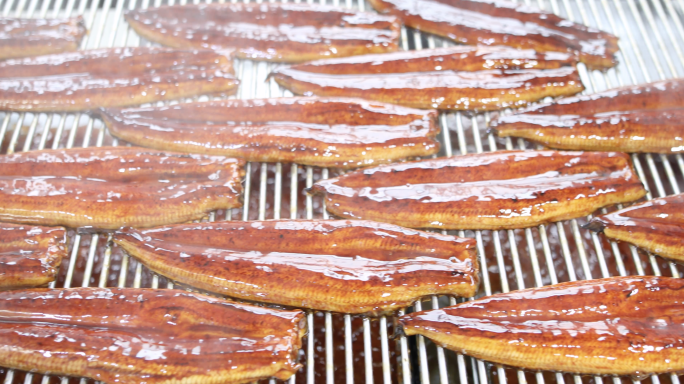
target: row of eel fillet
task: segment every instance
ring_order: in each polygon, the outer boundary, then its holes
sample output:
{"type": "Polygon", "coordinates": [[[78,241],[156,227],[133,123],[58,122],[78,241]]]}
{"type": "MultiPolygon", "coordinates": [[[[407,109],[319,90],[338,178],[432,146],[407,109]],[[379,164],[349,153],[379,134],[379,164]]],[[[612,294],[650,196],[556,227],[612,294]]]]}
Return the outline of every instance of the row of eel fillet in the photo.
{"type": "Polygon", "coordinates": [[[192,384],[245,383],[273,377],[286,380],[300,368],[297,358],[306,327],[304,311],[285,311],[235,303],[221,299],[174,289],[92,288],[72,288],[68,289],[35,289],[0,292],[0,366],[55,375],[83,376],[107,383],[136,384],[144,382],[153,384],[178,383],[192,384]]]}
{"type": "Polygon", "coordinates": [[[61,227],[51,227],[29,226],[4,223],[0,223],[0,290],[27,288],[45,285],[55,280],[61,261],[66,255],[66,230],[61,227]]]}
{"type": "Polygon", "coordinates": [[[634,376],[642,378],[650,374],[684,372],[684,314],[681,308],[684,303],[684,279],[661,277],[615,277],[604,279],[571,282],[495,295],[445,308],[413,313],[399,318],[400,329],[407,335],[422,335],[449,349],[478,358],[501,364],[533,370],[547,370],[581,374],[634,376]]]}
{"type": "Polygon", "coordinates": [[[398,160],[432,155],[438,152],[440,146],[435,137],[440,131],[436,111],[426,111],[355,99],[333,98],[276,98],[249,100],[224,100],[159,107],[120,109],[102,109],[101,114],[111,134],[136,145],[165,150],[237,157],[256,162],[283,162],[334,168],[352,168],[393,162],[398,160]]]}
{"type": "Polygon", "coordinates": [[[551,103],[538,105],[511,115],[502,116],[492,122],[491,129],[501,137],[521,137],[551,148],[575,150],[593,150],[658,153],[675,153],[684,151],[684,78],[640,85],[624,87],[590,95],[561,99],[551,103]]]}
{"type": "Polygon", "coordinates": [[[507,47],[480,47],[459,46],[455,47],[359,56],[347,58],[326,59],[277,69],[271,74],[277,83],[297,94],[328,96],[357,97],[418,108],[434,108],[442,110],[462,110],[485,111],[524,106],[547,97],[569,96],[580,92],[584,89],[577,71],[574,57],[564,53],[537,53],[532,50],[520,50],[507,47]]]}
{"type": "Polygon", "coordinates": [[[85,36],[86,30],[82,17],[63,19],[32,19],[0,17],[0,60],[12,58],[35,56],[58,53],[77,50],[83,37],[85,36]]]}
{"type": "Polygon", "coordinates": [[[604,69],[616,65],[615,55],[618,50],[618,38],[608,33],[565,20],[549,12],[515,2],[500,0],[370,0],[371,4],[376,10],[398,16],[405,25],[423,31],[439,35],[467,45],[502,45],[525,49],[533,49],[540,52],[567,52],[575,55],[591,69],[604,69]]]}
{"type": "Polygon", "coordinates": [[[262,4],[208,4],[184,6],[170,6],[131,10],[124,17],[137,33],[148,40],[176,48],[235,49],[239,58],[280,62],[302,62],[328,57],[338,57],[372,53],[392,52],[398,49],[400,23],[395,17],[363,12],[335,7],[305,4],[283,4],[266,3],[262,4]]]}
{"type": "Polygon", "coordinates": [[[239,82],[234,75],[230,54],[207,51],[177,50],[151,47],[129,47],[91,50],[40,56],[22,59],[11,59],[0,63],[0,110],[43,112],[92,110],[101,107],[121,107],[194,96],[203,94],[230,93],[235,91],[239,82]]]}
{"type": "Polygon", "coordinates": [[[680,262],[684,261],[684,193],[663,198],[655,199],[628,207],[621,210],[593,218],[584,228],[600,232],[609,238],[630,243],[657,255],[680,262]]]}
{"type": "Polygon", "coordinates": [[[231,221],[176,225],[144,230],[125,228],[115,233],[113,241],[152,270],[175,281],[207,291],[241,299],[309,309],[376,316],[404,308],[422,297],[436,295],[471,297],[477,292],[479,279],[474,240],[408,229],[389,224],[354,220],[272,220],[272,221],[238,222],[231,221]]]}
{"type": "Polygon", "coordinates": [[[0,156],[0,221],[51,226],[60,225],[71,227],[91,227],[95,229],[117,229],[123,226],[149,227],[200,219],[214,210],[241,207],[242,180],[244,173],[242,160],[223,157],[169,153],[132,147],[101,147],[58,150],[32,151],[0,156]]]}
{"type": "Polygon", "coordinates": [[[385,165],[354,171],[335,178],[319,181],[313,185],[312,193],[323,194],[327,210],[338,217],[382,221],[412,228],[471,229],[507,229],[522,228],[585,216],[604,206],[635,201],[644,196],[646,191],[633,169],[629,156],[623,153],[602,152],[517,151],[501,151],[385,165]]]}

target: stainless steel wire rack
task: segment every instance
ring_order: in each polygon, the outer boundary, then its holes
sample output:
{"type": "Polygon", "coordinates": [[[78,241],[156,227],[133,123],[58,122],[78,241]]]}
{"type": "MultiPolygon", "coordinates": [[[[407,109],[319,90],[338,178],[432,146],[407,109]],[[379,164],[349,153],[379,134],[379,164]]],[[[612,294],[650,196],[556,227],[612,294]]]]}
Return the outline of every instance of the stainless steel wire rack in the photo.
{"type": "MultiPolygon", "coordinates": [[[[615,384],[628,383],[632,378],[585,377],[549,372],[526,372],[491,364],[441,349],[422,336],[393,338],[393,317],[375,319],[339,314],[313,312],[308,314],[309,329],[300,358],[304,366],[289,382],[294,383],[458,383],[462,384],[509,383],[602,383],[609,379],[615,384]]],[[[681,277],[681,267],[627,245],[614,243],[580,228],[587,217],[523,230],[487,231],[457,231],[452,234],[476,238],[482,272],[482,284],[479,296],[566,281],[623,275],[664,275],[681,277]]],[[[684,76],[684,0],[517,0],[553,12],[571,20],[611,32],[620,37],[619,66],[606,72],[590,72],[580,64],[580,75],[589,93],[619,86],[684,76]]],[[[243,220],[293,218],[328,218],[321,200],[302,193],[315,181],[330,176],[330,170],[289,164],[248,163],[245,184],[245,206],[239,210],[213,212],[208,220],[243,220]]],[[[90,32],[83,41],[82,48],[152,45],[134,33],[122,18],[124,10],[177,3],[184,4],[188,0],[2,0],[0,4],[1,16],[42,17],[83,16],[90,32]]],[[[88,234],[70,230],[69,257],[63,262],[56,287],[90,286],[149,287],[173,287],[173,283],[154,274],[112,244],[110,235],[102,233],[88,234]]],[[[50,148],[82,146],[127,145],[111,137],[99,119],[83,114],[2,113],[0,117],[0,150],[4,153],[50,148]]],[[[525,140],[499,139],[487,134],[488,114],[473,115],[458,113],[441,113],[441,156],[519,148],[533,149],[525,140]]],[[[684,187],[684,160],[680,154],[671,156],[646,154],[632,156],[636,170],[649,191],[648,199],[679,193],[684,187]]],[[[262,62],[236,61],[236,72],[242,83],[236,97],[248,98],[291,96],[266,77],[277,65],[262,62]]],[[[86,379],[66,378],[0,369],[0,379],[5,384],[86,383],[86,379]]],[[[452,42],[404,28],[401,32],[401,45],[404,50],[449,46],[452,42]]],[[[432,297],[405,310],[410,311],[446,306],[457,302],[454,298],[432,297]]],[[[319,0],[323,3],[367,10],[371,8],[361,0],[319,0]]],[[[676,374],[646,377],[652,384],[680,384],[676,374]]],[[[192,0],[196,3],[225,0],[192,0]]]]}

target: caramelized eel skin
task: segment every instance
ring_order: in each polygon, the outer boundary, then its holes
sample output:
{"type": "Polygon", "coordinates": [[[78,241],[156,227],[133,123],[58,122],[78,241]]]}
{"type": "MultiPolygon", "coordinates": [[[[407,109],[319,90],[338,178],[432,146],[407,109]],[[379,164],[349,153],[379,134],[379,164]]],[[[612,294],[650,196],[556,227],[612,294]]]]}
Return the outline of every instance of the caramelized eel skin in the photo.
{"type": "Polygon", "coordinates": [[[208,51],[174,50],[165,48],[147,47],[128,47],[124,48],[100,49],[41,56],[23,59],[13,59],[0,63],[0,110],[41,112],[64,111],[81,111],[105,107],[128,106],[205,94],[234,92],[239,82],[234,76],[230,55],[208,51]]]}
{"type": "Polygon", "coordinates": [[[523,49],[532,49],[542,52],[554,51],[576,54],[590,69],[605,69],[617,65],[615,54],[618,50],[618,38],[611,34],[565,20],[551,13],[509,1],[496,0],[370,0],[371,4],[376,10],[398,16],[405,25],[427,32],[443,36],[467,45],[503,45],[523,49]]]}
{"type": "Polygon", "coordinates": [[[684,193],[663,198],[655,199],[614,212],[593,218],[585,227],[598,232],[602,232],[609,238],[630,243],[660,256],[679,261],[684,261],[684,193]]]}
{"type": "Polygon", "coordinates": [[[30,226],[0,223],[0,290],[27,288],[45,285],[55,280],[60,263],[67,253],[66,244],[66,230],[61,227],[46,227],[30,226]]]}
{"type": "Polygon", "coordinates": [[[213,4],[169,6],[129,11],[125,17],[134,30],[146,39],[177,48],[190,48],[213,49],[234,48],[239,58],[277,62],[302,62],[328,57],[337,57],[396,51],[398,47],[400,24],[396,17],[326,6],[303,4],[213,4]]]}
{"type": "Polygon", "coordinates": [[[684,303],[684,280],[665,277],[615,277],[604,279],[573,282],[500,294],[442,309],[412,313],[398,319],[405,334],[426,336],[445,348],[496,363],[534,370],[548,370],[582,374],[603,375],[631,375],[640,377],[667,372],[680,372],[684,370],[684,316],[680,308],[684,303]]]}
{"type": "Polygon", "coordinates": [[[435,108],[443,110],[463,110],[484,111],[523,106],[546,97],[570,96],[584,89],[571,56],[561,53],[538,54],[530,50],[522,51],[505,47],[451,47],[445,48],[321,60],[314,62],[276,69],[272,75],[279,84],[297,94],[328,96],[357,97],[418,108],[435,108]]]}
{"type": "Polygon", "coordinates": [[[124,226],[148,227],[200,219],[213,210],[241,207],[242,178],[244,174],[241,160],[227,158],[162,152],[132,147],[102,147],[22,152],[18,154],[0,156],[0,221],[8,222],[76,227],[88,226],[103,229],[117,229],[124,226]]]}
{"type": "Polygon", "coordinates": [[[217,222],[168,226],[147,230],[123,229],[115,234],[113,241],[154,271],[177,281],[205,290],[242,299],[319,310],[370,315],[374,316],[398,310],[425,296],[442,295],[471,297],[476,293],[479,280],[474,240],[407,229],[393,225],[366,221],[276,220],[251,222],[217,222]]]}
{"type": "Polygon", "coordinates": [[[604,206],[637,200],[647,193],[632,168],[629,156],[621,153],[601,152],[501,151],[491,153],[477,154],[381,166],[348,173],[339,177],[318,181],[312,188],[312,192],[325,195],[326,208],[334,215],[347,218],[376,220],[414,228],[470,229],[507,229],[522,228],[585,216],[604,206]]]}
{"type": "Polygon", "coordinates": [[[142,382],[157,384],[193,384],[246,383],[273,376],[286,381],[298,368],[297,355],[305,329],[305,314],[301,311],[284,311],[228,302],[222,299],[171,289],[88,288],[40,289],[0,292],[0,366],[56,375],[84,376],[108,383],[136,384],[142,382]]]}
{"type": "Polygon", "coordinates": [[[77,50],[86,32],[84,20],[80,16],[76,18],[62,19],[28,19],[5,17],[0,17],[0,60],[12,58],[36,56],[77,50]]]}
{"type": "Polygon", "coordinates": [[[684,151],[684,80],[677,79],[615,89],[591,95],[561,99],[549,104],[543,104],[515,114],[500,117],[492,122],[492,130],[502,137],[521,137],[552,148],[579,150],[594,150],[657,153],[675,153],[684,151]]]}
{"type": "Polygon", "coordinates": [[[133,144],[154,148],[192,153],[232,156],[258,162],[295,162],[306,165],[347,169],[386,163],[413,157],[433,155],[439,151],[439,143],[435,137],[440,132],[436,111],[415,110],[388,104],[372,103],[358,99],[326,98],[276,98],[278,99],[228,100],[179,104],[174,106],[122,109],[103,109],[101,114],[111,133],[133,144]]]}

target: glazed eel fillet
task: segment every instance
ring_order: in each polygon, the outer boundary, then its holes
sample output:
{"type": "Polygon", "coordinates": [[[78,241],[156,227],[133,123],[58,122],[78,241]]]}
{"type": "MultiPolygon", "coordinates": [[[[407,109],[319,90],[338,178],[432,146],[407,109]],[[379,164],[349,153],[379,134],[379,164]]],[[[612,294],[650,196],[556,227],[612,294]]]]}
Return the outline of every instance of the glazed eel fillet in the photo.
{"type": "Polygon", "coordinates": [[[624,87],[590,95],[560,99],[552,103],[535,106],[517,113],[500,117],[491,123],[492,130],[501,137],[521,137],[552,148],[576,150],[594,150],[636,152],[674,153],[684,151],[684,78],[640,85],[624,87]]]}
{"type": "Polygon", "coordinates": [[[125,18],[136,32],[148,40],[176,48],[235,49],[238,58],[281,62],[302,62],[328,57],[336,57],[396,51],[398,47],[400,24],[395,17],[328,6],[305,4],[290,4],[262,3],[256,4],[213,4],[166,6],[128,11],[125,18]]]}
{"type": "Polygon", "coordinates": [[[222,54],[210,51],[171,50],[166,48],[146,47],[129,47],[125,48],[100,49],[8,60],[0,63],[0,110],[43,112],[66,111],[82,111],[103,107],[128,106],[200,95],[234,91],[239,82],[234,76],[230,54],[222,54]]]}
{"type": "Polygon", "coordinates": [[[530,103],[548,97],[568,96],[580,92],[584,89],[577,71],[574,57],[563,53],[540,54],[530,50],[521,50],[505,47],[474,47],[458,46],[454,47],[368,55],[346,58],[328,59],[276,69],[271,75],[279,84],[297,94],[329,96],[357,97],[418,108],[434,108],[444,110],[465,110],[484,111],[525,106],[530,103]]]}
{"type": "Polygon", "coordinates": [[[163,152],[132,147],[101,147],[58,150],[32,151],[0,156],[0,221],[46,225],[62,225],[70,227],[93,227],[97,229],[117,229],[123,226],[148,227],[200,219],[213,210],[241,207],[242,178],[244,174],[242,160],[228,158],[163,152]]]}
{"type": "Polygon", "coordinates": [[[655,199],[628,207],[618,211],[595,217],[583,227],[591,230],[602,233],[609,238],[630,243],[660,256],[679,261],[684,261],[684,193],[663,198],[655,199]]]}
{"type": "Polygon", "coordinates": [[[103,109],[101,114],[110,132],[115,136],[134,144],[146,147],[192,153],[232,156],[255,162],[283,162],[335,168],[348,168],[387,163],[403,159],[434,154],[439,151],[439,143],[435,137],[439,132],[436,111],[426,111],[355,99],[331,98],[277,98],[249,100],[225,100],[196,103],[185,103],[171,106],[123,109],[103,109]]]}
{"type": "Polygon", "coordinates": [[[0,292],[0,366],[55,375],[83,376],[107,383],[136,384],[144,382],[154,384],[171,383],[201,384],[224,383],[239,384],[273,377],[286,380],[298,370],[297,358],[305,328],[305,314],[300,310],[286,311],[229,302],[221,299],[174,289],[96,288],[72,288],[68,289],[38,289],[0,292]]]}
{"type": "Polygon", "coordinates": [[[66,244],[66,230],[61,227],[51,227],[29,226],[4,223],[0,223],[0,290],[25,288],[45,285],[55,280],[60,263],[67,253],[66,244]]]}
{"type": "Polygon", "coordinates": [[[313,193],[324,195],[327,210],[339,217],[382,221],[413,228],[468,229],[507,229],[522,228],[585,216],[604,206],[634,201],[647,194],[633,169],[628,155],[620,153],[598,152],[518,151],[501,151],[386,165],[355,171],[338,177],[319,181],[312,188],[313,193]]]}
{"type": "Polygon", "coordinates": [[[371,4],[376,10],[394,15],[400,18],[405,25],[423,31],[439,35],[467,45],[503,45],[523,49],[533,49],[540,52],[567,52],[575,55],[591,69],[604,69],[617,65],[615,54],[618,50],[618,38],[614,35],[563,19],[552,13],[511,1],[497,0],[370,0],[371,4]]]}
{"type": "Polygon", "coordinates": [[[80,16],[76,18],[62,19],[30,19],[6,17],[0,17],[0,59],[4,59],[42,55],[71,51],[76,51],[79,47],[80,43],[86,32],[84,20],[80,16]]]}
{"type": "Polygon", "coordinates": [[[684,279],[664,277],[639,277],[633,276],[571,282],[495,295],[445,308],[413,313],[399,318],[400,327],[406,335],[424,335],[443,347],[480,359],[501,364],[533,370],[545,370],[597,375],[629,375],[642,378],[652,374],[684,371],[684,315],[680,308],[684,302],[684,279]]]}
{"type": "Polygon", "coordinates": [[[371,315],[390,313],[407,306],[424,296],[443,295],[470,297],[476,293],[479,280],[474,240],[407,229],[388,224],[365,221],[319,220],[274,220],[251,222],[216,222],[176,225],[144,230],[125,228],[115,234],[113,241],[152,270],[173,280],[204,290],[241,299],[318,310],[371,315]]]}

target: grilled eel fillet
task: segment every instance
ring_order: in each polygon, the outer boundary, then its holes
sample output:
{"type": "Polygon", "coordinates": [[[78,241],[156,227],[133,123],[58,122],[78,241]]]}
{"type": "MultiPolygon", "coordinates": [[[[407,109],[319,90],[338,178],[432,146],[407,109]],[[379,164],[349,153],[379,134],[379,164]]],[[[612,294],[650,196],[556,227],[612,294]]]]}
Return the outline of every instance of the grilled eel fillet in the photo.
{"type": "Polygon", "coordinates": [[[25,288],[45,285],[55,280],[62,258],[66,256],[66,230],[61,227],[48,227],[30,226],[0,223],[0,290],[25,288]]]}
{"type": "Polygon", "coordinates": [[[684,371],[684,316],[681,307],[684,297],[684,280],[665,277],[639,277],[633,276],[571,282],[495,295],[441,309],[413,313],[399,318],[399,324],[405,334],[426,336],[445,348],[496,363],[534,370],[546,370],[595,375],[631,375],[641,377],[648,375],[684,371]]]}
{"type": "Polygon", "coordinates": [[[398,47],[400,24],[395,17],[327,6],[304,4],[286,4],[265,3],[261,4],[212,4],[169,6],[132,10],[125,15],[126,20],[137,33],[149,40],[174,48],[235,49],[238,58],[278,62],[302,62],[328,57],[336,57],[397,51],[398,47]]]}
{"type": "Polygon", "coordinates": [[[521,151],[501,151],[381,166],[352,172],[338,177],[319,181],[312,188],[313,193],[325,194],[326,209],[335,215],[347,218],[376,220],[414,228],[471,229],[505,229],[522,228],[585,216],[604,206],[637,200],[645,195],[646,191],[632,168],[629,156],[621,153],[595,152],[521,151]]]}
{"type": "Polygon", "coordinates": [[[84,226],[105,229],[117,229],[123,226],[148,227],[200,219],[213,210],[241,207],[242,178],[244,174],[242,160],[228,158],[162,152],[132,147],[102,147],[59,150],[33,151],[0,156],[0,221],[19,223],[80,227],[84,226]]]}
{"type": "Polygon", "coordinates": [[[60,19],[29,19],[5,17],[0,17],[0,60],[12,58],[51,54],[77,50],[86,32],[84,20],[80,16],[76,18],[60,19]]]}
{"type": "Polygon", "coordinates": [[[663,198],[655,199],[607,214],[595,217],[583,227],[598,232],[602,232],[609,238],[630,243],[660,256],[679,261],[684,261],[684,193],[663,198]]]}
{"type": "Polygon", "coordinates": [[[358,97],[417,108],[435,108],[445,110],[468,110],[483,111],[523,106],[546,97],[568,96],[580,92],[584,89],[575,66],[575,59],[569,55],[561,53],[538,54],[531,50],[522,51],[506,47],[470,47],[455,47],[359,56],[350,58],[328,59],[276,69],[271,75],[279,84],[297,94],[328,96],[358,97]]]}
{"type": "Polygon", "coordinates": [[[439,142],[434,138],[439,132],[436,111],[425,111],[355,99],[329,98],[277,98],[249,100],[225,100],[196,103],[185,103],[171,106],[123,109],[102,109],[101,115],[112,134],[131,143],[147,147],[184,152],[240,157],[248,161],[265,162],[291,162],[322,167],[347,168],[387,163],[403,159],[434,154],[439,151],[439,142]]]}
{"type": "Polygon", "coordinates": [[[405,25],[451,39],[461,44],[474,45],[503,45],[523,49],[533,49],[540,52],[565,52],[574,54],[591,69],[604,69],[617,65],[615,54],[618,50],[618,38],[611,34],[565,20],[549,12],[545,12],[536,8],[509,1],[497,0],[370,0],[371,4],[376,10],[394,15],[400,18],[405,25]]]}
{"type": "Polygon", "coordinates": [[[405,307],[422,297],[432,295],[473,296],[477,290],[479,279],[474,240],[407,229],[388,224],[365,221],[318,220],[274,221],[251,222],[217,222],[168,226],[147,230],[123,229],[115,234],[113,241],[154,271],[175,280],[201,289],[242,299],[312,309],[348,313],[379,315],[405,307]]]}
{"type": "Polygon", "coordinates": [[[171,289],[91,288],[72,288],[68,289],[40,289],[0,292],[0,366],[57,375],[83,376],[107,383],[137,384],[143,382],[154,384],[169,383],[201,384],[246,383],[274,376],[285,381],[298,370],[297,355],[305,329],[305,314],[299,310],[285,311],[229,302],[222,299],[171,289]]]}
{"type": "Polygon", "coordinates": [[[171,50],[166,48],[146,47],[129,47],[125,48],[100,49],[9,60],[0,63],[0,110],[43,112],[62,111],[81,111],[104,107],[128,106],[205,94],[233,92],[239,83],[234,76],[230,54],[222,54],[210,51],[171,50]]]}
{"type": "Polygon", "coordinates": [[[492,130],[502,137],[521,137],[553,148],[577,150],[596,150],[634,152],[674,153],[684,151],[684,79],[676,79],[641,85],[625,87],[590,95],[561,99],[549,104],[542,104],[514,114],[500,117],[491,124],[492,130]]]}

